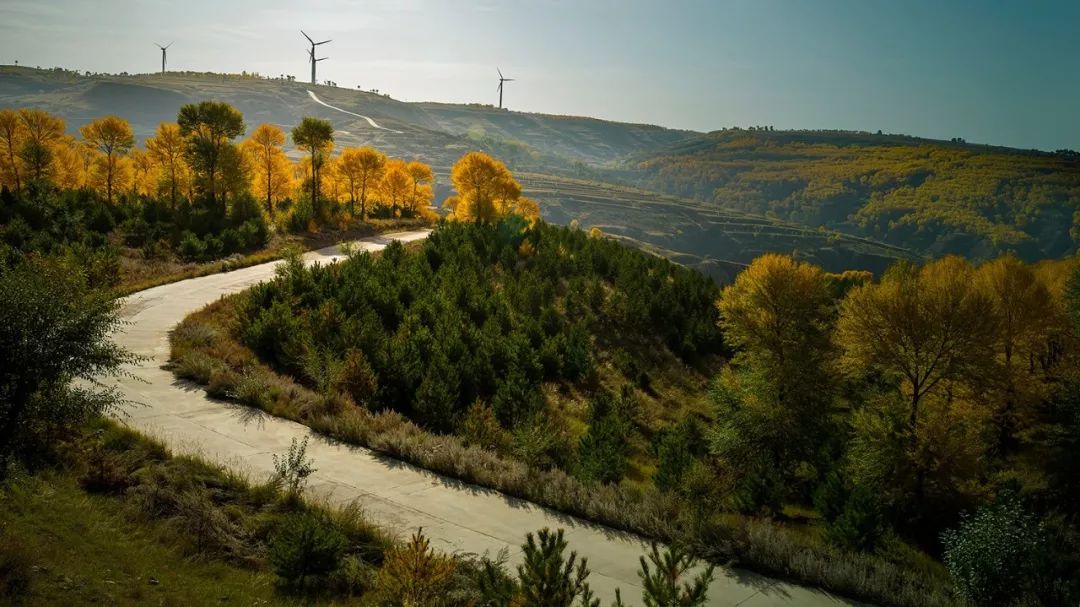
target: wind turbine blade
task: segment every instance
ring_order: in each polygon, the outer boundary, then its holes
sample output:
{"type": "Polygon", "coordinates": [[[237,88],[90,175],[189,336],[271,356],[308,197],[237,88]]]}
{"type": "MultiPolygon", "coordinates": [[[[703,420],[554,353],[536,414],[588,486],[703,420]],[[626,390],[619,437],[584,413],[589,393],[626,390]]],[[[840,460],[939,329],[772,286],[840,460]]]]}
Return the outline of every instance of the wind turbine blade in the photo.
{"type": "Polygon", "coordinates": [[[516,79],[512,79],[506,78],[508,79],[504,79],[504,81],[513,81],[516,79]]]}
{"type": "Polygon", "coordinates": [[[500,69],[497,66],[497,71],[499,75],[501,81],[503,78],[503,76],[500,69]]]}
{"type": "Polygon", "coordinates": [[[310,43],[314,44],[314,42],[302,29],[301,32],[305,38],[307,38],[310,43]]]}
{"type": "Polygon", "coordinates": [[[333,41],[329,39],[316,43],[313,44],[317,45],[315,46],[325,44],[333,41]]]}
{"type": "Polygon", "coordinates": [[[167,45],[163,48],[165,49],[169,48],[176,41],[172,41],[167,45]]]}

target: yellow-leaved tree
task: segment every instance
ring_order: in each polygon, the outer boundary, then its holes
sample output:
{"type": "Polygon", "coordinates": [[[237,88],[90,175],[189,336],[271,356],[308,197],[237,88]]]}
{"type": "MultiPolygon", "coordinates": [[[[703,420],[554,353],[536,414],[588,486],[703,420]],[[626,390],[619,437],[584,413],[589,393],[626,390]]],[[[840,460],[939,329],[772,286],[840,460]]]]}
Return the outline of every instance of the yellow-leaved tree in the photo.
{"type": "Polygon", "coordinates": [[[509,213],[513,212],[521,196],[521,188],[503,163],[481,152],[469,152],[460,158],[453,167],[451,173],[451,181],[458,195],[448,198],[444,205],[452,210],[451,219],[462,221],[474,221],[480,223],[494,223],[509,213]]]}
{"type": "Polygon", "coordinates": [[[132,173],[131,188],[134,196],[152,197],[155,193],[157,180],[157,167],[149,153],[136,149],[131,151],[129,158],[132,173]]]}
{"type": "Polygon", "coordinates": [[[273,125],[264,123],[258,126],[249,138],[244,142],[243,147],[251,160],[252,168],[252,184],[257,196],[265,202],[267,212],[272,221],[274,217],[275,202],[287,197],[292,185],[291,167],[283,149],[286,139],[285,133],[279,128],[273,125]]]}
{"type": "Polygon", "coordinates": [[[434,195],[432,187],[434,176],[430,166],[415,160],[408,163],[406,168],[412,182],[412,190],[409,198],[408,205],[417,216],[421,215],[430,205],[434,195]]]}
{"type": "Polygon", "coordinates": [[[998,404],[992,414],[997,433],[997,447],[1005,453],[1017,446],[1015,434],[1032,422],[1033,408],[1045,395],[1049,387],[1045,374],[1051,369],[1045,369],[1037,362],[1044,353],[1055,331],[1055,302],[1050,290],[1033,269],[1011,254],[980,265],[976,273],[977,284],[989,298],[998,323],[995,345],[1002,373],[993,377],[994,381],[984,387],[989,397],[988,401],[998,404]]]}
{"type": "Polygon", "coordinates": [[[340,170],[347,181],[349,193],[349,209],[350,215],[355,217],[355,203],[358,199],[360,203],[360,220],[366,220],[368,194],[377,190],[382,180],[387,160],[385,155],[371,147],[344,149],[340,157],[340,170]]]}
{"type": "Polygon", "coordinates": [[[380,185],[380,197],[382,202],[390,207],[390,218],[397,217],[397,209],[400,204],[403,208],[408,201],[412,188],[412,180],[405,162],[397,159],[389,159],[386,164],[386,169],[380,185]]]}
{"type": "Polygon", "coordinates": [[[55,145],[63,139],[65,131],[65,124],[62,118],[54,116],[43,110],[35,109],[19,109],[19,115],[24,135],[21,145],[17,152],[31,179],[38,180],[51,178],[55,145]]]}
{"type": "Polygon", "coordinates": [[[992,298],[976,284],[975,269],[967,261],[952,255],[919,267],[906,262],[893,266],[878,283],[853,287],[841,304],[835,339],[842,349],[841,366],[855,377],[874,377],[876,382],[894,385],[898,391],[867,402],[871,406],[855,415],[856,434],[850,459],[854,478],[884,492],[892,492],[896,501],[912,501],[919,516],[935,516],[924,508],[928,491],[946,493],[949,499],[958,499],[956,483],[951,478],[973,478],[984,450],[981,441],[984,414],[973,405],[973,395],[999,371],[995,351],[1000,326],[992,298]]]}
{"type": "Polygon", "coordinates": [[[18,153],[24,141],[25,135],[24,125],[17,111],[12,109],[2,109],[0,113],[0,144],[2,148],[0,156],[0,185],[6,186],[17,191],[21,190],[21,179],[18,153]]]}
{"type": "Polygon", "coordinates": [[[54,146],[54,181],[56,186],[63,189],[76,189],[82,187],[85,183],[85,164],[87,152],[71,136],[66,136],[54,146]]]}
{"type": "Polygon", "coordinates": [[[169,191],[171,208],[175,209],[178,193],[185,189],[187,169],[184,159],[185,149],[185,140],[181,133],[179,125],[175,123],[160,123],[154,136],[146,141],[147,152],[158,168],[162,185],[169,191]]]}
{"type": "Polygon", "coordinates": [[[832,346],[830,338],[833,307],[826,274],[820,268],[785,255],[768,254],[757,258],[722,292],[717,304],[725,340],[736,352],[731,366],[718,383],[717,424],[712,444],[714,453],[727,465],[736,481],[736,494],[747,496],[740,506],[748,510],[779,507],[794,484],[793,477],[800,465],[814,465],[822,439],[826,434],[833,391],[831,377],[832,346]]]}
{"type": "Polygon", "coordinates": [[[117,178],[120,172],[120,159],[130,151],[135,142],[131,127],[127,120],[114,116],[106,116],[81,127],[80,132],[87,146],[101,156],[99,161],[95,163],[100,179],[103,184],[107,201],[112,204],[117,178]]]}

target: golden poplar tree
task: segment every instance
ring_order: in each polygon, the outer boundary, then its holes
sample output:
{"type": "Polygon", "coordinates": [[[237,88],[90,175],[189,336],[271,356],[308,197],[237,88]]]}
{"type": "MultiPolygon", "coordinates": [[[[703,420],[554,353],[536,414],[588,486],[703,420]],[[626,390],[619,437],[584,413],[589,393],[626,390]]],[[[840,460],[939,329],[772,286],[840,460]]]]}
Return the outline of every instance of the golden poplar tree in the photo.
{"type": "Polygon", "coordinates": [[[404,206],[408,201],[412,188],[412,181],[406,165],[402,160],[392,159],[386,163],[386,169],[380,187],[380,196],[383,203],[390,206],[390,218],[397,217],[397,209],[399,205],[404,206]]]}
{"type": "Polygon", "coordinates": [[[142,150],[135,149],[131,151],[129,158],[132,174],[131,186],[132,194],[136,196],[150,197],[154,195],[156,189],[157,175],[157,167],[149,153],[142,150]]]}
{"type": "Polygon", "coordinates": [[[503,163],[481,152],[470,152],[461,157],[454,165],[451,172],[451,181],[457,191],[457,195],[448,199],[444,206],[449,206],[452,210],[454,219],[462,221],[474,221],[482,223],[494,223],[513,209],[521,195],[521,188],[503,163]]]}
{"type": "Polygon", "coordinates": [[[412,191],[410,197],[408,206],[413,209],[414,213],[418,215],[431,204],[434,194],[431,186],[434,180],[434,176],[430,166],[419,161],[414,160],[408,163],[406,168],[412,182],[412,191]]]}
{"type": "Polygon", "coordinates": [[[273,125],[264,123],[258,126],[250,137],[244,144],[244,148],[251,158],[253,166],[253,185],[259,197],[265,200],[266,208],[270,218],[274,218],[275,200],[279,200],[286,195],[291,185],[290,168],[283,149],[286,139],[285,133],[279,128],[273,125]]]}
{"type": "Polygon", "coordinates": [[[184,162],[185,146],[185,141],[177,124],[164,122],[159,124],[154,136],[146,141],[146,146],[148,154],[159,167],[159,173],[170,194],[170,207],[175,209],[178,194],[185,184],[186,166],[184,162]]]}
{"type": "Polygon", "coordinates": [[[87,146],[102,155],[103,162],[97,163],[103,174],[107,202],[112,203],[115,182],[119,171],[118,166],[121,158],[131,150],[135,143],[133,134],[130,124],[124,119],[114,116],[106,116],[84,126],[79,130],[87,146]]]}
{"type": "Polygon", "coordinates": [[[999,447],[1007,450],[1015,446],[1013,439],[1015,433],[1030,421],[1031,407],[1043,397],[1048,384],[1038,374],[1041,370],[1036,361],[1044,352],[1054,330],[1055,304],[1049,288],[1039,279],[1034,270],[1011,254],[981,265],[976,272],[977,284],[990,299],[998,324],[995,346],[1003,372],[993,377],[990,385],[984,387],[991,400],[997,403],[993,415],[998,435],[997,440],[999,447]]]}
{"type": "Polygon", "coordinates": [[[65,124],[62,118],[54,116],[43,110],[35,109],[19,109],[19,115],[25,136],[18,154],[32,179],[39,180],[51,177],[54,145],[63,138],[65,130],[65,124]]]}
{"type": "Polygon", "coordinates": [[[0,144],[3,148],[0,152],[2,160],[0,167],[0,184],[11,187],[16,191],[21,190],[21,180],[18,153],[24,142],[25,134],[24,125],[17,111],[10,109],[2,109],[0,113],[0,144]]]}
{"type": "Polygon", "coordinates": [[[55,185],[62,189],[76,189],[85,185],[86,167],[86,157],[87,152],[79,143],[69,136],[65,136],[61,141],[54,145],[55,185]]]}
{"type": "Polygon", "coordinates": [[[345,149],[340,158],[340,168],[349,185],[350,201],[350,215],[355,216],[354,204],[358,199],[361,207],[360,216],[361,220],[366,220],[368,194],[377,190],[382,181],[385,170],[387,159],[385,155],[371,147],[345,149]]]}

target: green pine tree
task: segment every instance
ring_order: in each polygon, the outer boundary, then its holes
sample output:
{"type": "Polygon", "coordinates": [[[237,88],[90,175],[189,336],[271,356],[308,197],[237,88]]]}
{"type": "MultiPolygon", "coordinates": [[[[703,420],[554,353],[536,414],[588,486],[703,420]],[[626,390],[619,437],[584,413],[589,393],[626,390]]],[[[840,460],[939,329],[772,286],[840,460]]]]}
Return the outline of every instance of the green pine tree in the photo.
{"type": "Polygon", "coordinates": [[[676,546],[667,549],[661,554],[657,545],[653,543],[647,560],[643,555],[640,559],[641,567],[639,574],[643,588],[642,597],[646,607],[699,607],[705,604],[708,589],[713,577],[714,566],[710,564],[691,581],[682,582],[682,577],[695,563],[694,557],[684,548],[676,546]]]}

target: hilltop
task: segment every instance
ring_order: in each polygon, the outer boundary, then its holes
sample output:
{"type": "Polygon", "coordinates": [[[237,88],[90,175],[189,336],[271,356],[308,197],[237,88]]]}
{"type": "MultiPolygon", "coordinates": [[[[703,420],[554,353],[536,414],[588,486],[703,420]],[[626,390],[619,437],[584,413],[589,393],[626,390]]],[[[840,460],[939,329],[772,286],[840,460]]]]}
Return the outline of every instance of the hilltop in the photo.
{"type": "Polygon", "coordinates": [[[933,256],[955,253],[982,260],[1010,250],[1028,260],[1060,257],[1075,252],[1080,238],[1080,155],[1067,150],[1051,153],[897,135],[831,131],[733,130],[713,132],[629,160],[623,176],[645,187],[706,201],[714,208],[734,209],[865,236],[933,256]]]}

